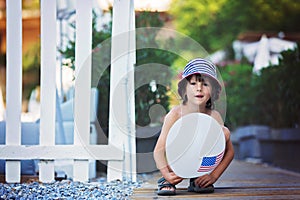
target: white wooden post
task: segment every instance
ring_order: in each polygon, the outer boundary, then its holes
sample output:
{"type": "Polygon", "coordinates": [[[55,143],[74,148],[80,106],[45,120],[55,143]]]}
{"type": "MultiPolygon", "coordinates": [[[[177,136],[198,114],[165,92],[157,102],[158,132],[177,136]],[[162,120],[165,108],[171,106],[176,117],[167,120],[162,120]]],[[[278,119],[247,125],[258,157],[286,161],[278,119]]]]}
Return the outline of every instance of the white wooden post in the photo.
{"type": "MultiPolygon", "coordinates": [[[[7,43],[7,65],[6,69],[7,73],[6,86],[6,145],[21,145],[21,117],[22,95],[22,5],[21,0],[10,0],[6,1],[6,5],[7,43]]],[[[6,161],[6,181],[10,183],[15,182],[20,182],[20,161],[6,161]]]]}
{"type": "MultiPolygon", "coordinates": [[[[90,139],[90,106],[91,84],[91,64],[92,42],[92,0],[76,0],[76,36],[75,59],[75,88],[74,111],[74,145],[85,146],[89,145],[90,139]]],[[[89,164],[88,160],[74,160],[74,181],[88,181],[89,174],[89,164]]]]}
{"type": "Polygon", "coordinates": [[[129,116],[131,124],[130,125],[130,129],[131,131],[128,138],[128,144],[130,145],[129,150],[130,155],[130,160],[129,160],[131,168],[130,175],[131,180],[135,182],[137,181],[136,160],[136,140],[135,107],[135,92],[134,77],[135,71],[134,67],[136,63],[136,42],[135,21],[135,17],[134,0],[131,0],[129,15],[130,16],[131,14],[130,23],[130,41],[129,46],[130,50],[129,59],[129,67],[128,65],[129,71],[129,81],[130,79],[128,86],[128,95],[131,101],[129,103],[128,101],[129,109],[129,116]]]}
{"type": "Polygon", "coordinates": [[[113,4],[112,40],[111,61],[111,72],[110,93],[109,138],[109,144],[118,147],[123,153],[123,161],[108,161],[108,166],[107,179],[110,180],[126,178],[136,182],[136,158],[135,135],[135,124],[134,101],[134,75],[135,53],[135,22],[134,5],[133,0],[115,0],[113,4]]]}
{"type": "MultiPolygon", "coordinates": [[[[41,0],[41,104],[40,117],[40,145],[45,146],[51,146],[55,145],[55,131],[56,89],[56,1],[50,0],[41,0]]],[[[54,160],[45,160],[40,162],[39,175],[40,181],[45,182],[50,182],[54,180],[54,160]]]]}

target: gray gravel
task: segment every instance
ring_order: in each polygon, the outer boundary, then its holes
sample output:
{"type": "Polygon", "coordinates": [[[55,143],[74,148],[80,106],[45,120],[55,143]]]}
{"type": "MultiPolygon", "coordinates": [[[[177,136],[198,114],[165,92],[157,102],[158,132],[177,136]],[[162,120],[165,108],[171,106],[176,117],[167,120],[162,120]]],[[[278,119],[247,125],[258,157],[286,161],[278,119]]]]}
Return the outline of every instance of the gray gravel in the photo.
{"type": "Polygon", "coordinates": [[[133,189],[141,186],[141,183],[137,182],[123,181],[119,181],[105,182],[105,179],[99,179],[98,181],[90,183],[74,182],[70,180],[57,181],[52,183],[42,183],[34,182],[30,183],[14,184],[6,184],[0,183],[0,199],[14,199],[18,200],[33,199],[65,199],[69,200],[74,199],[104,199],[102,200],[110,199],[114,200],[125,199],[123,200],[129,199],[133,192],[133,189]]]}

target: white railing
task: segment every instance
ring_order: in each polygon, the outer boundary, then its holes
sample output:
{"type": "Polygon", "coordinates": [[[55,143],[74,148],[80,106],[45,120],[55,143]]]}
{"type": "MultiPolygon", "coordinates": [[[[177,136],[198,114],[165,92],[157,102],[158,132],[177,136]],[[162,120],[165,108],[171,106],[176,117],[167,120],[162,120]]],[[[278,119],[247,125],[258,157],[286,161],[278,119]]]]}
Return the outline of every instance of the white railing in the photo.
{"type": "MultiPolygon", "coordinates": [[[[50,0],[41,0],[41,89],[40,138],[39,145],[29,146],[21,145],[21,121],[22,71],[22,10],[21,0],[11,0],[6,1],[7,25],[7,57],[6,108],[6,141],[5,145],[0,145],[0,159],[6,160],[6,170],[5,174],[6,182],[20,182],[21,178],[20,160],[39,159],[39,180],[43,182],[50,182],[54,180],[54,160],[59,159],[70,159],[74,160],[73,169],[73,179],[76,181],[88,181],[89,163],[89,159],[96,160],[108,160],[108,181],[115,179],[121,179],[125,176],[130,176],[134,182],[136,180],[135,157],[131,157],[127,160],[125,151],[131,153],[135,151],[134,132],[134,128],[128,135],[129,139],[124,138],[116,143],[112,138],[121,138],[125,135],[114,128],[114,132],[109,134],[110,139],[108,145],[90,145],[90,108],[91,78],[92,4],[92,0],[76,0],[76,38],[75,61],[75,86],[74,109],[74,145],[55,145],[55,118],[56,88],[55,84],[56,74],[55,68],[56,64],[56,1],[50,0]],[[130,165],[130,169],[125,167],[130,165]]],[[[115,13],[125,13],[119,15],[119,19],[113,18],[113,29],[118,33],[123,31],[115,28],[120,20],[125,24],[129,25],[124,31],[132,30],[134,22],[133,18],[134,16],[133,1],[122,0],[116,1],[113,8],[115,13]]],[[[132,67],[135,61],[134,55],[127,54],[126,58],[134,58],[131,62],[121,63],[115,62],[114,65],[124,65],[129,63],[132,67]]],[[[128,41],[124,41],[124,47],[128,49],[128,41]]],[[[115,44],[112,38],[112,46],[121,44],[115,44]]],[[[124,103],[128,110],[128,103],[124,103]]],[[[124,102],[128,101],[124,97],[124,102]]]]}

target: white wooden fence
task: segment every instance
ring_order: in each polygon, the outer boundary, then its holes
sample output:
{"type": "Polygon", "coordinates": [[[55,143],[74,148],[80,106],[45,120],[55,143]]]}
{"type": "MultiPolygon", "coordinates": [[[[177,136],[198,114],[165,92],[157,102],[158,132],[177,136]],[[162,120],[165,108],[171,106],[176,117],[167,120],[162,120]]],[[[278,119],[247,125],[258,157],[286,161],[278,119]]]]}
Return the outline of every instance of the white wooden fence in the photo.
{"type": "MultiPolygon", "coordinates": [[[[76,0],[76,34],[75,67],[74,132],[74,145],[55,145],[55,102],[56,88],[55,84],[56,76],[56,1],[50,0],[41,0],[41,89],[40,138],[39,145],[29,146],[21,145],[21,112],[22,80],[22,10],[21,0],[10,0],[6,3],[7,25],[7,45],[6,120],[6,145],[0,145],[0,159],[6,160],[6,182],[20,182],[20,160],[39,159],[39,179],[43,182],[50,182],[54,180],[54,159],[74,159],[73,172],[73,180],[78,181],[88,181],[88,160],[108,160],[108,181],[130,177],[132,181],[136,181],[135,136],[135,129],[131,125],[125,135],[123,131],[124,127],[128,128],[129,125],[110,117],[111,128],[110,128],[108,145],[89,145],[91,76],[92,0],[76,0]]],[[[135,62],[134,39],[132,32],[128,36],[128,41],[114,42],[114,35],[134,30],[134,13],[133,0],[118,0],[114,2],[113,9],[112,64],[112,74],[111,91],[113,92],[121,76],[128,76],[132,70],[135,62]],[[132,53],[123,53],[130,49],[132,53]],[[118,51],[121,47],[122,53],[118,51]],[[120,58],[119,53],[123,54],[120,58]]],[[[133,104],[128,104],[128,94],[132,94],[133,84],[133,78],[132,73],[123,89],[123,96],[117,95],[125,111],[120,113],[124,121],[134,120],[134,109],[133,104]]],[[[113,112],[112,105],[109,112],[113,112]]]]}

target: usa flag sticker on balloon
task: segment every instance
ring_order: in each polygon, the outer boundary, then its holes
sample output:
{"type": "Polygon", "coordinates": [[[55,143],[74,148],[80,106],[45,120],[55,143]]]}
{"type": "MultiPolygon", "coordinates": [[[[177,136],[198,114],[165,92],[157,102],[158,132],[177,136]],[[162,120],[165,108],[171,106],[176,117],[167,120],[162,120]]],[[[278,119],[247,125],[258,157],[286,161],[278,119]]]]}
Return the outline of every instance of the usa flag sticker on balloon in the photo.
{"type": "Polygon", "coordinates": [[[185,116],[176,121],[169,131],[166,142],[166,157],[169,165],[174,172],[179,176],[183,178],[191,178],[200,176],[209,173],[215,169],[221,161],[223,157],[225,148],[225,137],[221,125],[213,118],[206,114],[200,113],[192,113],[185,116]]]}

